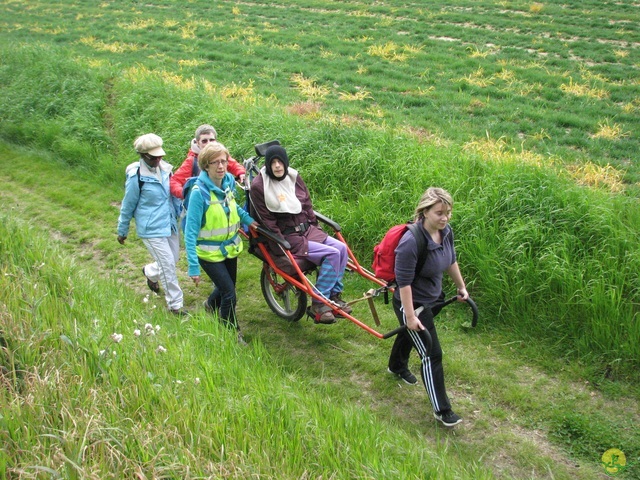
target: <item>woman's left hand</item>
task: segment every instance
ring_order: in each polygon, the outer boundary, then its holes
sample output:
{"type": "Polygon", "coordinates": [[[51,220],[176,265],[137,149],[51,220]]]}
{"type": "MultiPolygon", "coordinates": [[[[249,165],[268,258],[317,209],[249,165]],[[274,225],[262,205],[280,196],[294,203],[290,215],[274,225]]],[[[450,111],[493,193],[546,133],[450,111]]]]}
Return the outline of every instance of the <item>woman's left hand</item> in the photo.
{"type": "Polygon", "coordinates": [[[466,289],[466,287],[464,288],[458,288],[457,291],[458,301],[466,301],[469,297],[469,295],[466,289]]]}
{"type": "Polygon", "coordinates": [[[200,276],[198,275],[196,276],[192,276],[191,278],[194,282],[196,286],[200,283],[200,276]]]}

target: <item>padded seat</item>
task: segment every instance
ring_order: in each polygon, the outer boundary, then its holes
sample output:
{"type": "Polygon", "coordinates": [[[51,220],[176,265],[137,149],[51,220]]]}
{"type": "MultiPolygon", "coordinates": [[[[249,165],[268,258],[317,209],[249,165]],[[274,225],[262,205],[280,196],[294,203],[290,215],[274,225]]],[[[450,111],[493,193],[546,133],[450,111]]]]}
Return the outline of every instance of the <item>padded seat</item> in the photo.
{"type": "MultiPolygon", "coordinates": [[[[288,257],[284,255],[276,255],[271,252],[270,253],[271,258],[277,267],[289,275],[295,276],[297,272],[291,263],[288,257]]],[[[265,237],[259,236],[256,238],[251,237],[250,242],[249,252],[264,262],[267,262],[262,252],[257,244],[262,242],[269,249],[269,242],[265,237]]],[[[311,271],[318,266],[316,265],[305,258],[299,258],[295,257],[296,262],[301,271],[305,273],[311,271]]]]}

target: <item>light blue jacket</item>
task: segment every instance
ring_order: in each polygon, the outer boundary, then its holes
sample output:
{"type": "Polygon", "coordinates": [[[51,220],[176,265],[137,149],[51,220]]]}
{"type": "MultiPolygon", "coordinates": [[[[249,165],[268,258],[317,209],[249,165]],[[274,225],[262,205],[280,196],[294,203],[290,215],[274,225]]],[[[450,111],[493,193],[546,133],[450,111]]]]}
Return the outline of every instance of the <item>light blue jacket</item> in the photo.
{"type": "Polygon", "coordinates": [[[159,166],[162,181],[159,180],[144,161],[140,160],[129,165],[126,170],[125,194],[121,206],[117,234],[127,238],[131,219],[135,219],[137,235],[141,238],[154,238],[169,237],[173,233],[177,233],[177,221],[175,199],[170,195],[169,182],[173,166],[162,160],[159,166]],[[140,174],[140,184],[139,184],[137,172],[139,168],[140,174]]]}
{"type": "MultiPolygon", "coordinates": [[[[188,204],[186,223],[184,231],[185,241],[185,245],[188,263],[188,276],[200,276],[200,268],[198,258],[196,251],[196,244],[202,225],[202,218],[208,207],[202,194],[197,188],[193,188],[190,193],[188,204]]],[[[221,188],[217,187],[211,180],[206,172],[201,172],[198,177],[200,181],[204,183],[209,190],[212,199],[214,197],[221,201],[225,199],[227,189],[236,194],[236,186],[234,176],[228,172],[222,180],[221,188]]],[[[236,205],[238,215],[242,224],[247,226],[253,223],[254,219],[240,206],[236,205]]],[[[228,211],[228,207],[224,206],[225,211],[228,211]]]]}

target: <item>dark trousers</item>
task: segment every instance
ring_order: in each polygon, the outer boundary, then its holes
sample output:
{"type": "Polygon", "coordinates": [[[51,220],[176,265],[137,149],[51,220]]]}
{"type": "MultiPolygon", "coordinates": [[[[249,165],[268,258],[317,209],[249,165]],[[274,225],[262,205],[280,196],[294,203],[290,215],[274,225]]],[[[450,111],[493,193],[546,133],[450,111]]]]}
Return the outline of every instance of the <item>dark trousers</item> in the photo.
{"type": "MultiPolygon", "coordinates": [[[[451,408],[450,402],[446,392],[442,359],[442,352],[434,322],[434,316],[438,314],[442,306],[433,308],[425,307],[418,317],[421,322],[431,336],[431,351],[428,351],[428,339],[424,331],[403,330],[396,336],[389,359],[389,369],[394,372],[399,372],[408,368],[409,358],[412,348],[416,349],[421,359],[421,372],[422,380],[435,412],[442,412],[451,408]]],[[[406,325],[406,320],[400,301],[393,297],[393,304],[394,311],[401,325],[406,325]]]]}
{"type": "Polygon", "coordinates": [[[200,265],[205,272],[213,282],[214,288],[207,301],[209,305],[213,310],[218,312],[218,317],[226,326],[239,329],[235,313],[236,299],[236,291],[235,287],[237,274],[237,257],[235,258],[228,258],[221,262],[209,262],[199,258],[200,265]]]}

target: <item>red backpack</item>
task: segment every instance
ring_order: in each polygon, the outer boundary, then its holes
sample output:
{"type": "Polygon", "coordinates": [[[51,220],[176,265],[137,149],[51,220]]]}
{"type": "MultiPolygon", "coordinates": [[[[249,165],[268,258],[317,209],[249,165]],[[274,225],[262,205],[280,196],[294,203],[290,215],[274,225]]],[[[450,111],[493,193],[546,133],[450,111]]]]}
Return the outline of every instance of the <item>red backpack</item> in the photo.
{"type": "Polygon", "coordinates": [[[417,243],[418,253],[418,260],[416,266],[416,273],[421,270],[426,260],[426,248],[424,235],[419,230],[419,226],[414,223],[407,223],[393,226],[389,229],[380,242],[374,248],[373,264],[372,266],[375,276],[390,283],[395,282],[395,250],[400,240],[407,230],[411,231],[415,238],[417,243]]]}

